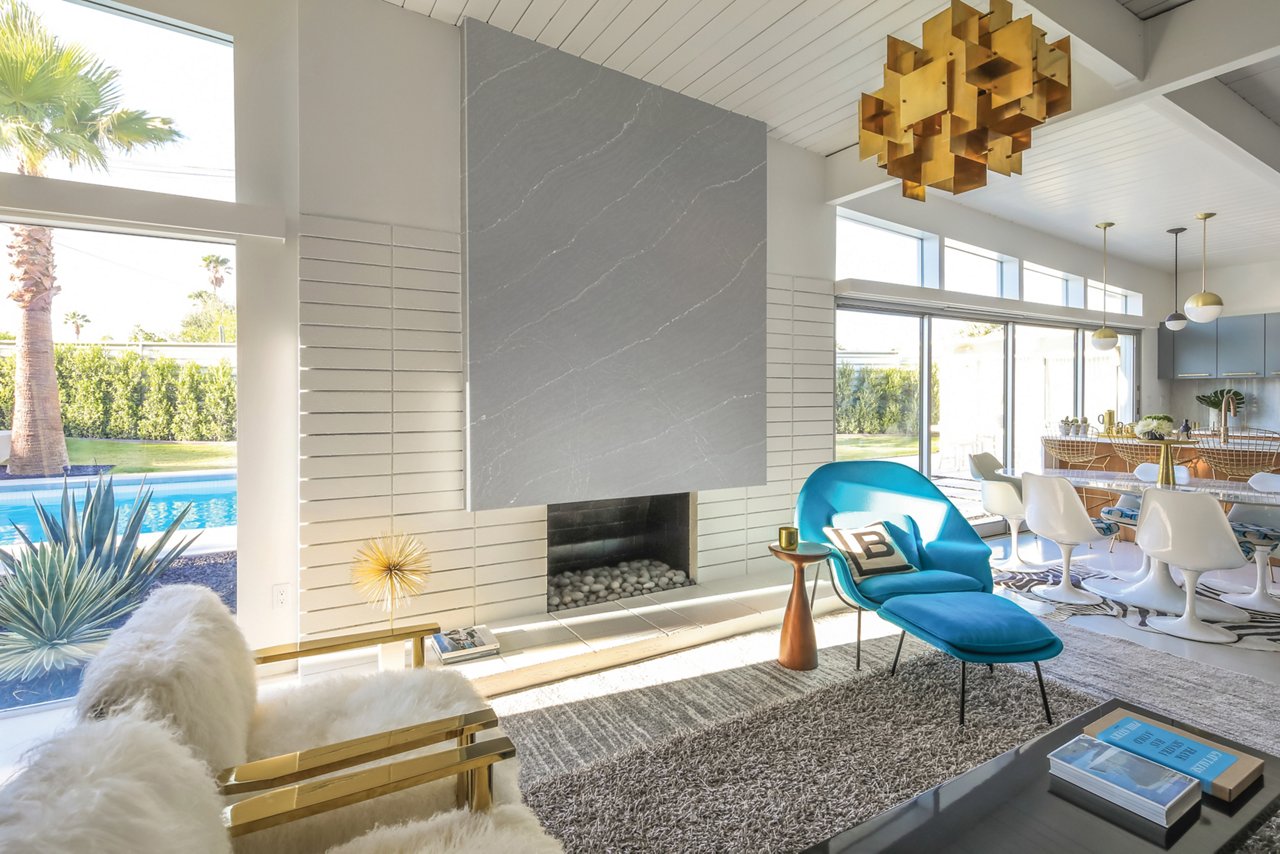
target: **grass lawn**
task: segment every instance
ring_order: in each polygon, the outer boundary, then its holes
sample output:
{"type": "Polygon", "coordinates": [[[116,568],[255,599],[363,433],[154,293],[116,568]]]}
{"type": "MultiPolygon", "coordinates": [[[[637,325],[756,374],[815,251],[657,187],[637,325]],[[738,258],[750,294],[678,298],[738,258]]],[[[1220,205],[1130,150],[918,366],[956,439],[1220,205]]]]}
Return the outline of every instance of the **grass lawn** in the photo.
{"type": "Polygon", "coordinates": [[[118,474],[137,473],[173,472],[186,470],[236,468],[236,443],[200,442],[191,443],[173,442],[151,442],[99,439],[66,438],[71,465],[114,465],[112,472],[118,474]]]}
{"type": "MultiPolygon", "coordinates": [[[[901,457],[914,457],[918,451],[918,442],[917,437],[891,434],[837,434],[836,439],[836,460],[891,459],[901,457]]],[[[936,453],[938,449],[938,439],[934,437],[932,451],[936,453]]]]}

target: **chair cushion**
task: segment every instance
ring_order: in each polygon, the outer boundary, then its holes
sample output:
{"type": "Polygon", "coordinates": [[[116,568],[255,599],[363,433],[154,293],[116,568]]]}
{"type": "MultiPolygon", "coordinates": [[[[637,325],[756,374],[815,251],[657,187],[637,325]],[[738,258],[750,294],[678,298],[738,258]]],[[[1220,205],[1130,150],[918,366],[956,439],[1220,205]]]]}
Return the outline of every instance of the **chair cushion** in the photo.
{"type": "Polygon", "coordinates": [[[1119,533],[1120,525],[1113,521],[1101,518],[1091,518],[1091,522],[1100,535],[1105,536],[1112,536],[1119,533]]]}
{"type": "Polygon", "coordinates": [[[922,570],[917,572],[890,574],[871,577],[858,583],[858,591],[869,599],[878,602],[885,602],[895,597],[916,594],[928,594],[963,591],[978,591],[982,589],[982,585],[978,580],[964,574],[942,570],[922,570]]]}
{"type": "Polygon", "coordinates": [[[211,589],[196,585],[171,585],[158,588],[112,636],[86,668],[76,699],[76,712],[82,721],[132,706],[145,706],[155,718],[171,722],[181,740],[215,772],[245,761],[250,724],[256,701],[256,682],[252,654],[231,613],[211,589]]]}
{"type": "Polygon", "coordinates": [[[1280,530],[1256,524],[1232,521],[1230,524],[1241,550],[1247,559],[1252,559],[1257,548],[1271,549],[1280,543],[1280,530]]]}
{"type": "Polygon", "coordinates": [[[1130,527],[1136,525],[1141,509],[1117,506],[1104,507],[1100,511],[1100,519],[1105,522],[1111,522],[1121,525],[1130,527]]]}
{"type": "Polygon", "coordinates": [[[0,850],[12,854],[42,854],[46,852],[96,852],[114,854],[201,852],[230,854],[231,844],[220,818],[223,802],[206,767],[164,725],[127,712],[113,717],[81,723],[56,736],[42,746],[22,772],[0,790],[0,850]]]}
{"type": "Polygon", "coordinates": [[[998,595],[982,592],[952,592],[927,595],[899,596],[885,603],[882,610],[896,617],[898,622],[915,626],[960,651],[979,654],[1010,655],[1039,650],[1056,641],[1056,636],[1038,619],[1014,603],[998,595]]]}
{"type": "MultiPolygon", "coordinates": [[[[433,667],[381,672],[358,676],[337,675],[276,691],[264,690],[249,738],[249,760],[253,760],[360,737],[486,708],[487,704],[467,678],[455,670],[433,667]]],[[[430,818],[455,807],[454,781],[447,778],[339,810],[236,838],[236,854],[276,854],[280,852],[318,852],[351,840],[379,825],[387,826],[430,818]]],[[[521,802],[518,780],[518,758],[498,762],[493,771],[494,800],[497,804],[521,802]]],[[[448,743],[431,746],[396,759],[449,749],[455,745],[448,743]]],[[[503,734],[500,728],[477,733],[478,741],[503,734]]]]}

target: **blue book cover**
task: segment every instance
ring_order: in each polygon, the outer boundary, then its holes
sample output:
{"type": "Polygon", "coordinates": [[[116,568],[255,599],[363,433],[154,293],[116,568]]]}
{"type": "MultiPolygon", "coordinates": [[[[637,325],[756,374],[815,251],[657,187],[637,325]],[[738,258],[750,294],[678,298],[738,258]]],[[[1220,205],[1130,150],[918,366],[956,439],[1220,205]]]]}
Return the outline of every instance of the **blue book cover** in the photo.
{"type": "Polygon", "coordinates": [[[1087,736],[1081,736],[1052,752],[1050,757],[1166,810],[1190,789],[1194,789],[1195,782],[1186,776],[1087,736]]]}
{"type": "Polygon", "coordinates": [[[1196,779],[1200,782],[1203,790],[1209,793],[1213,781],[1236,762],[1236,756],[1221,749],[1210,747],[1187,737],[1130,717],[1126,717],[1096,735],[1098,739],[1196,779]]]}

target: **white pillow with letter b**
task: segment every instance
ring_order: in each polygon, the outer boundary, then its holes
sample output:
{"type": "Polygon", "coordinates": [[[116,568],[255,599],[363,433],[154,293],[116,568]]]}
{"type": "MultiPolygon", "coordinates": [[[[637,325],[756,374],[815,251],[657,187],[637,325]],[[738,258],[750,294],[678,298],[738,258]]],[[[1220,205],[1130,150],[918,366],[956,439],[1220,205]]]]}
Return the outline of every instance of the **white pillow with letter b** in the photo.
{"type": "Polygon", "coordinates": [[[856,582],[860,582],[870,577],[886,574],[918,571],[916,567],[909,563],[890,535],[884,523],[876,523],[859,529],[826,527],[824,531],[832,545],[842,553],[856,582]]]}

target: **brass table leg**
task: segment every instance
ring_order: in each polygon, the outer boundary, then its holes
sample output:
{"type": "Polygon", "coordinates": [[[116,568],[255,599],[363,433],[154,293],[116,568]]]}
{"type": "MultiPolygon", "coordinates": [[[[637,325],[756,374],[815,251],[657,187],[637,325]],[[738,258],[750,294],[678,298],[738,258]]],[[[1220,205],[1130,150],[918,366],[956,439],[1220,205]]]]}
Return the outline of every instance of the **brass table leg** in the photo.
{"type": "Polygon", "coordinates": [[[818,665],[816,637],[809,600],[806,594],[804,573],[807,559],[787,557],[794,567],[793,585],[784,616],[781,633],[779,662],[782,666],[795,670],[815,670],[818,665]]]}

